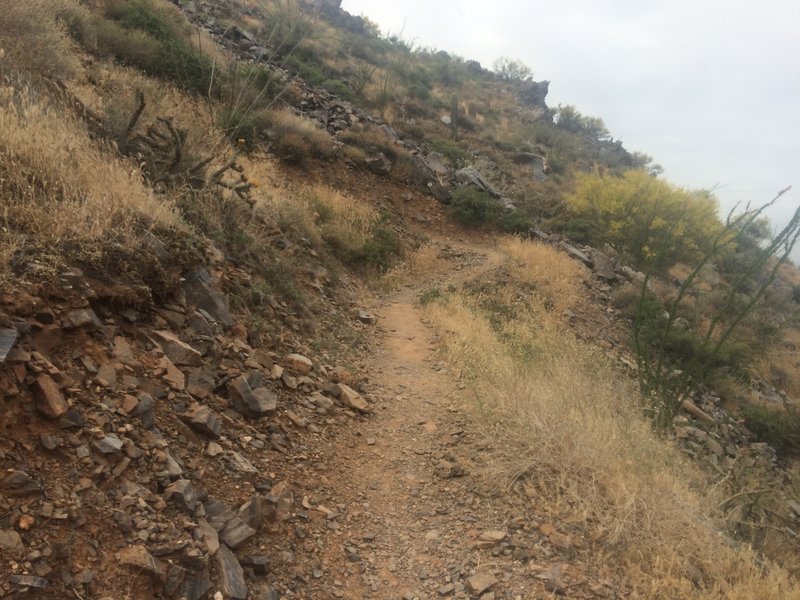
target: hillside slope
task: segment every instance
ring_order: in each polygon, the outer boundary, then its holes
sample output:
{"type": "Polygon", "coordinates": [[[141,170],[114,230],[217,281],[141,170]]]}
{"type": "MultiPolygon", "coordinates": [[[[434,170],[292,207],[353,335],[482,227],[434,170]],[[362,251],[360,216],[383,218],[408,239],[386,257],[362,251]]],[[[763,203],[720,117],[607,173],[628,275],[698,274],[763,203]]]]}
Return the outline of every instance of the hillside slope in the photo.
{"type": "MultiPolygon", "coordinates": [[[[585,185],[644,180],[652,193],[701,202],[709,197],[661,186],[649,157],[630,153],[596,120],[571,107],[547,108],[545,83],[505,77],[468,60],[380,36],[370,21],[344,13],[337,2],[105,0],[0,0],[0,369],[0,596],[39,598],[528,598],[800,598],[796,577],[800,506],[791,454],[800,444],[780,399],[795,392],[793,333],[796,271],[784,264],[759,310],[747,319],[737,344],[765,354],[764,364],[744,369],[751,355],[732,352],[708,380],[687,392],[667,431],[651,428],[649,400],[637,388],[634,308],[644,277],[633,253],[602,246],[571,198],[585,185]],[[767,411],[748,418],[771,447],[745,426],[735,402],[745,394],[767,411]]],[[[726,289],[747,298],[721,260],[702,270],[702,292],[678,307],[687,327],[671,357],[680,360],[726,289]]],[[[652,280],[657,319],[692,267],[678,262],[652,280]]],[[[756,226],[724,258],[730,263],[759,254],[756,226]]]]}

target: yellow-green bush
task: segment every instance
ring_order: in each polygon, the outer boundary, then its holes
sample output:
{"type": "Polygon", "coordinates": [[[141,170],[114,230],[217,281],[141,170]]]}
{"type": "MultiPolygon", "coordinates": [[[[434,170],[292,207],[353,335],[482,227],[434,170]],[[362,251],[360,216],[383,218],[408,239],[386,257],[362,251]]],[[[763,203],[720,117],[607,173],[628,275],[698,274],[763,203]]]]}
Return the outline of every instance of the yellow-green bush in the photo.
{"type": "Polygon", "coordinates": [[[586,229],[587,242],[599,245],[607,243],[641,267],[648,266],[666,267],[683,260],[689,260],[698,254],[723,226],[717,216],[717,200],[708,191],[680,188],[640,170],[632,170],[619,177],[603,177],[596,174],[579,176],[575,192],[567,198],[575,220],[589,225],[586,229]]]}

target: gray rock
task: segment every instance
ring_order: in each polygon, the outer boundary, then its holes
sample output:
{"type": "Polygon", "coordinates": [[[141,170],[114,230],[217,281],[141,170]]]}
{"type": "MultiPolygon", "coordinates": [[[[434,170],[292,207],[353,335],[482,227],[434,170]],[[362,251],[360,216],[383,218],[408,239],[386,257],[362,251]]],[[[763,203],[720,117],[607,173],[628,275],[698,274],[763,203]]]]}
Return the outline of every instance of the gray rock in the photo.
{"type": "Polygon", "coordinates": [[[164,586],[165,590],[170,597],[183,600],[199,600],[205,597],[212,586],[207,567],[193,573],[178,565],[174,564],[168,568],[166,579],[164,586]]]}
{"type": "Polygon", "coordinates": [[[116,554],[116,558],[121,564],[131,566],[139,570],[143,570],[161,582],[165,581],[167,570],[167,565],[161,561],[153,557],[144,546],[136,545],[123,549],[116,554]]]}
{"type": "Polygon", "coordinates": [[[245,376],[241,376],[228,383],[228,391],[233,404],[234,409],[246,416],[256,418],[271,414],[277,409],[277,396],[272,392],[266,388],[260,388],[253,390],[245,376]]]}
{"type": "Polygon", "coordinates": [[[572,258],[581,262],[590,269],[593,268],[594,264],[591,259],[584,253],[578,249],[571,245],[564,242],[561,242],[557,245],[561,248],[572,258]]]}
{"type": "Polygon", "coordinates": [[[94,382],[103,387],[113,390],[117,384],[117,377],[116,370],[112,363],[104,363],[99,369],[94,379],[94,382]]]}
{"type": "Polygon", "coordinates": [[[452,195],[450,191],[438,182],[429,182],[427,186],[431,195],[439,201],[444,204],[449,204],[452,199],[452,195]]]}
{"type": "Polygon", "coordinates": [[[10,497],[22,497],[34,494],[38,494],[42,492],[42,486],[26,472],[22,470],[9,470],[7,475],[3,478],[0,488],[5,496],[10,497]]]}
{"type": "Polygon", "coordinates": [[[155,426],[155,401],[148,393],[141,393],[137,399],[137,404],[132,414],[140,418],[144,429],[149,430],[153,429],[155,426]]]}
{"type": "Polygon", "coordinates": [[[347,406],[358,411],[366,413],[371,412],[371,408],[367,402],[363,398],[360,394],[348,386],[342,383],[341,382],[338,386],[341,393],[339,397],[342,402],[347,406]]]}
{"type": "Polygon", "coordinates": [[[437,152],[431,152],[422,159],[426,167],[436,174],[443,175],[447,174],[449,172],[449,168],[443,155],[437,152]]]}
{"type": "Polygon", "coordinates": [[[226,545],[222,544],[215,555],[216,562],[220,577],[222,586],[222,590],[224,595],[235,600],[243,600],[247,597],[248,589],[244,579],[244,574],[241,566],[234,554],[226,545]]]}
{"type": "Polygon", "coordinates": [[[255,574],[262,575],[267,575],[269,572],[270,561],[268,557],[263,555],[247,555],[241,560],[241,564],[252,569],[255,574]]]}
{"type": "Polygon", "coordinates": [[[216,385],[214,374],[212,371],[202,368],[198,368],[189,374],[187,380],[186,391],[193,396],[200,399],[204,399],[212,393],[216,385]]]}
{"type": "Polygon", "coordinates": [[[199,366],[203,363],[202,355],[188,344],[179,339],[174,333],[166,330],[153,331],[156,340],[169,360],[176,365],[187,366],[199,366]]]}
{"type": "Polygon", "coordinates": [[[498,582],[496,579],[490,572],[479,572],[469,578],[468,581],[469,586],[473,594],[480,595],[487,591],[498,582]]]}
{"type": "Polygon", "coordinates": [[[611,282],[616,281],[616,274],[613,260],[602,252],[592,248],[589,253],[593,266],[594,272],[598,278],[611,282]]]}
{"type": "Polygon", "coordinates": [[[475,169],[471,167],[466,167],[455,172],[457,182],[461,185],[470,185],[488,193],[495,198],[501,198],[503,194],[495,187],[480,173],[475,169]]]}
{"type": "Polygon", "coordinates": [[[94,446],[103,454],[114,454],[119,452],[122,450],[123,444],[122,440],[115,434],[109,434],[101,439],[94,442],[94,446]]]}
{"type": "Polygon", "coordinates": [[[68,312],[62,319],[61,327],[68,330],[72,329],[85,328],[91,330],[95,330],[102,327],[102,323],[93,310],[89,309],[81,309],[68,312]]]}
{"type": "Polygon", "coordinates": [[[9,583],[10,583],[19,587],[39,589],[47,588],[48,582],[46,578],[30,575],[13,575],[9,577],[9,583]]]}
{"type": "Polygon", "coordinates": [[[226,452],[224,456],[227,458],[231,467],[238,472],[244,474],[251,474],[258,473],[258,471],[249,460],[236,451],[226,452]]]}
{"type": "Polygon", "coordinates": [[[193,485],[189,480],[183,479],[179,479],[166,488],[165,493],[165,499],[173,501],[176,505],[188,514],[193,514],[196,507],[202,500],[202,495],[193,485]]]}
{"type": "Polygon", "coordinates": [[[14,329],[10,329],[0,328],[0,363],[4,362],[9,353],[13,348],[18,338],[18,332],[14,329]]]}
{"type": "Polygon", "coordinates": [[[235,321],[230,312],[228,303],[224,295],[214,288],[211,284],[212,279],[210,274],[205,268],[200,268],[187,275],[182,285],[187,301],[191,304],[205,311],[224,326],[229,327],[233,325],[235,321]]]}
{"type": "Polygon", "coordinates": [[[198,405],[180,417],[191,429],[203,435],[216,439],[220,437],[222,429],[222,419],[218,414],[207,407],[198,405]]]}
{"type": "Polygon", "coordinates": [[[265,501],[259,495],[254,495],[239,508],[238,515],[245,523],[255,530],[258,530],[265,515],[265,501]]]}
{"type": "Polygon", "coordinates": [[[219,540],[232,548],[237,548],[256,534],[256,530],[250,526],[238,516],[234,516],[227,522],[222,530],[219,534],[219,540]]]}
{"type": "Polygon", "coordinates": [[[365,159],[365,163],[368,169],[375,174],[384,175],[388,175],[391,171],[393,166],[391,162],[383,153],[379,153],[377,157],[369,157],[365,159]]]}

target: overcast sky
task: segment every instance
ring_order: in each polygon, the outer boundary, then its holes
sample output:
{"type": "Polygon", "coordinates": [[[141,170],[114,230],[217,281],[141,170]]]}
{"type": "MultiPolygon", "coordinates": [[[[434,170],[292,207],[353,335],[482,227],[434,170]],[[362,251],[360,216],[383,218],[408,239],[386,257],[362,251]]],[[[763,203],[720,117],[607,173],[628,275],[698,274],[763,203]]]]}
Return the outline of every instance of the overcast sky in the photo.
{"type": "Polygon", "coordinates": [[[548,105],[573,104],[584,114],[601,117],[614,137],[623,140],[628,150],[646,152],[665,168],[664,177],[681,186],[697,187],[721,186],[717,193],[724,207],[738,201],[764,202],[785,186],[795,185],[772,218],[776,222],[789,217],[800,198],[800,0],[660,0],[364,0],[343,0],[343,8],[354,14],[362,14],[379,24],[384,32],[403,33],[403,38],[479,61],[488,68],[499,55],[521,59],[533,69],[535,80],[551,80],[548,105]]]}

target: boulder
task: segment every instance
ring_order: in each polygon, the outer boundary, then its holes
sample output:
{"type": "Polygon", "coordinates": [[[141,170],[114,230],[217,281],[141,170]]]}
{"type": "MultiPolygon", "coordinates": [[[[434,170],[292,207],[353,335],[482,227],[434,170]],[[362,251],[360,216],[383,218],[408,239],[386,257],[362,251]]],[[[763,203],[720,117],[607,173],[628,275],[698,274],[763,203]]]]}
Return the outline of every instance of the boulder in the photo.
{"type": "Polygon", "coordinates": [[[480,173],[475,169],[471,167],[467,167],[456,171],[455,176],[457,182],[461,185],[471,185],[487,193],[496,198],[500,198],[503,196],[502,192],[495,187],[480,173]]]}
{"type": "Polygon", "coordinates": [[[222,586],[222,591],[225,597],[237,600],[245,600],[248,593],[248,589],[245,582],[243,569],[235,555],[225,544],[221,544],[215,555],[216,562],[222,586]]]}

